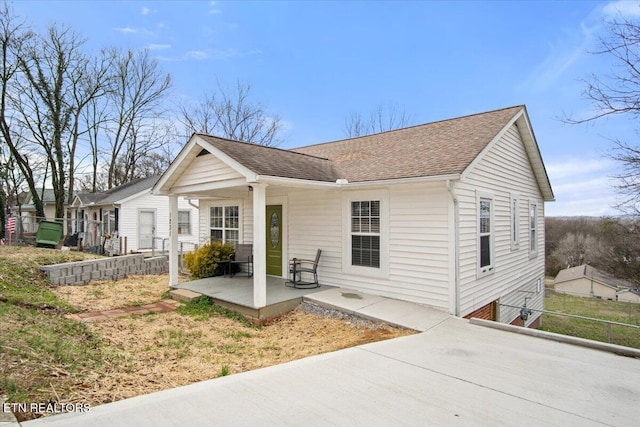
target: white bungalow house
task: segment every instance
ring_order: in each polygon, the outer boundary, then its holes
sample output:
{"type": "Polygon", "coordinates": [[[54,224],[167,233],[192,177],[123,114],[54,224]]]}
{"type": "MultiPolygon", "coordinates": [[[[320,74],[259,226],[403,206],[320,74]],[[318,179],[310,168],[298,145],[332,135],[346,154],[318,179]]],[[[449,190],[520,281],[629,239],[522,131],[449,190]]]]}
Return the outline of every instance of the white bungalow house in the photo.
{"type": "MultiPolygon", "coordinates": [[[[544,249],[544,203],[555,199],[524,105],[371,135],[288,150],[255,145],[195,133],[153,188],[155,194],[168,196],[172,214],[178,213],[178,196],[200,199],[200,231],[204,237],[213,236],[234,242],[254,244],[253,306],[257,308],[266,306],[266,275],[287,278],[289,258],[313,258],[318,248],[323,250],[318,270],[320,283],[430,305],[458,316],[485,317],[508,323],[520,323],[520,306],[543,309],[544,249]]],[[[170,287],[178,284],[177,224],[173,224],[170,258],[170,287]]],[[[527,326],[535,323],[540,314],[534,311],[526,321],[527,326]]]]}
{"type": "MultiPolygon", "coordinates": [[[[160,176],[153,177],[138,179],[101,193],[80,193],[76,194],[70,207],[71,214],[75,224],[74,232],[78,232],[84,247],[94,247],[102,245],[104,236],[126,238],[126,252],[150,251],[152,249],[161,250],[163,239],[168,250],[170,217],[167,197],[159,198],[151,194],[151,189],[160,176]]],[[[176,214],[177,236],[180,242],[189,244],[186,250],[192,250],[194,245],[199,243],[198,204],[181,197],[178,202],[178,210],[176,214]]]]}

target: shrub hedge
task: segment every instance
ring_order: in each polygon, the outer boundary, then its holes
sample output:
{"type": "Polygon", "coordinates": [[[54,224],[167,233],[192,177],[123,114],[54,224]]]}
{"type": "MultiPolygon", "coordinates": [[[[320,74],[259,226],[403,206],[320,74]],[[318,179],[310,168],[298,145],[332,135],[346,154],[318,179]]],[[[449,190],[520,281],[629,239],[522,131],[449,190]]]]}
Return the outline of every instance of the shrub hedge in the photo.
{"type": "Polygon", "coordinates": [[[233,245],[228,243],[214,242],[203,245],[193,252],[185,254],[183,260],[185,266],[195,279],[210,277],[223,274],[222,266],[218,264],[220,260],[230,259],[235,252],[233,245]]]}

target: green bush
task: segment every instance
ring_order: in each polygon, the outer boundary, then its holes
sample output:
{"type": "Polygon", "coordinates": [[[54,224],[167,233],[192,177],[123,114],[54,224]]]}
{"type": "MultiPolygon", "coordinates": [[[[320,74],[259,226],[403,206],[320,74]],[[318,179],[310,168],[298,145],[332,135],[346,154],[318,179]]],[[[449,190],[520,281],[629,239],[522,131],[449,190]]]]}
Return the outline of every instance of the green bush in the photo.
{"type": "Polygon", "coordinates": [[[234,248],[230,243],[223,244],[219,242],[212,242],[202,246],[197,250],[193,252],[185,254],[183,261],[185,266],[194,278],[205,278],[223,274],[222,267],[217,263],[221,260],[229,259],[235,253],[234,248]]]}

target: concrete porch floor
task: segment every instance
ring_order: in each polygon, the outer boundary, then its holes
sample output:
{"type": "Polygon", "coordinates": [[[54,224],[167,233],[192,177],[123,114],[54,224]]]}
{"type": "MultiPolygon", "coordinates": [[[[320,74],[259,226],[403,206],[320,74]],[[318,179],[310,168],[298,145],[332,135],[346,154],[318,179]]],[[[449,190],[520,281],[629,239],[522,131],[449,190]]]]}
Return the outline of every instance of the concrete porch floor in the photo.
{"type": "Polygon", "coordinates": [[[322,285],[318,288],[306,289],[298,289],[286,286],[286,279],[268,276],[266,282],[267,287],[266,291],[267,303],[266,307],[256,309],[253,305],[253,278],[240,273],[233,277],[219,276],[195,280],[178,284],[174,289],[186,289],[210,297],[216,304],[237,312],[245,316],[261,321],[272,318],[292,310],[300,304],[304,296],[333,288],[332,286],[322,285]]]}

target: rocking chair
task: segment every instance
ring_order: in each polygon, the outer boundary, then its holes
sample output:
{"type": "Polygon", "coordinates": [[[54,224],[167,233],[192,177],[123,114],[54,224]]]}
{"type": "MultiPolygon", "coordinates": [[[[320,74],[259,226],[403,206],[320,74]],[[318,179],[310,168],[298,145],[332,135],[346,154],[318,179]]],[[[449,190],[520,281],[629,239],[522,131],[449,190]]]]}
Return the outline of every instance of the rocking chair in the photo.
{"type": "Polygon", "coordinates": [[[289,261],[289,268],[290,280],[286,281],[286,286],[304,289],[320,287],[318,280],[317,271],[318,265],[322,250],[318,248],[315,260],[300,259],[294,258],[289,261]],[[303,275],[305,275],[309,280],[303,280],[303,275]]]}

